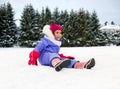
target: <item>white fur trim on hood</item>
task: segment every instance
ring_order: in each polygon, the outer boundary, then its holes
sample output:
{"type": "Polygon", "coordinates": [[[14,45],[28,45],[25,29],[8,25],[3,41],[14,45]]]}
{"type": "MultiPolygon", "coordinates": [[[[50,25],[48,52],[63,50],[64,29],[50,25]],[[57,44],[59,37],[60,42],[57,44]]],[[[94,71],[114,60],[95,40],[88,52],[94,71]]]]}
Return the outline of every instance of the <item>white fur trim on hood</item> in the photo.
{"type": "Polygon", "coordinates": [[[49,39],[51,41],[55,44],[59,46],[61,46],[61,41],[57,41],[54,36],[51,30],[50,29],[50,25],[45,25],[43,28],[43,33],[45,34],[45,38],[49,39]]]}

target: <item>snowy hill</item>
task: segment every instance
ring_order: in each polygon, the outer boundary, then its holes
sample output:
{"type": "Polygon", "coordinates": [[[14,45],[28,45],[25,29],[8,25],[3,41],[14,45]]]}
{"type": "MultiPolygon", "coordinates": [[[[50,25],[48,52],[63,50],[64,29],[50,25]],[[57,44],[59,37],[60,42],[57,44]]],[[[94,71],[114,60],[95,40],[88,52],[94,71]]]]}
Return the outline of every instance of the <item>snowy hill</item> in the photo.
{"type": "Polygon", "coordinates": [[[85,69],[81,70],[75,69],[64,69],[60,72],[56,72],[53,68],[42,66],[40,65],[36,67],[37,66],[29,66],[27,65],[28,57],[29,52],[33,49],[31,48],[0,48],[0,89],[120,89],[120,47],[113,46],[111,47],[82,47],[74,48],[76,47],[70,48],[63,48],[61,49],[61,53],[63,53],[67,55],[72,55],[76,57],[76,59],[78,59],[82,61],[85,61],[93,57],[96,59],[96,65],[93,69],[89,70],[85,69]]]}

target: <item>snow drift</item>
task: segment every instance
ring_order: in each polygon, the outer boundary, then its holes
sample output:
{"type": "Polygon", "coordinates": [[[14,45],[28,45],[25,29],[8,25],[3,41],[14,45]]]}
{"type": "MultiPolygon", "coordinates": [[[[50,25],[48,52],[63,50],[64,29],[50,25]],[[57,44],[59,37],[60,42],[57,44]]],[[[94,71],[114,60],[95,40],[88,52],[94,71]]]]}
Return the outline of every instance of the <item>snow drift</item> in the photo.
{"type": "Polygon", "coordinates": [[[69,48],[62,48],[60,52],[65,54],[66,55],[72,55],[76,57],[76,59],[80,60],[81,61],[85,61],[93,57],[96,59],[96,65],[93,69],[89,70],[85,69],[80,70],[76,69],[68,69],[64,68],[61,72],[56,72],[54,69],[54,68],[38,65],[39,66],[28,66],[27,64],[29,52],[32,51],[33,48],[0,48],[0,89],[120,89],[120,57],[119,55],[120,51],[120,47],[113,46],[111,47],[81,47],[75,48],[77,47],[69,48]]]}

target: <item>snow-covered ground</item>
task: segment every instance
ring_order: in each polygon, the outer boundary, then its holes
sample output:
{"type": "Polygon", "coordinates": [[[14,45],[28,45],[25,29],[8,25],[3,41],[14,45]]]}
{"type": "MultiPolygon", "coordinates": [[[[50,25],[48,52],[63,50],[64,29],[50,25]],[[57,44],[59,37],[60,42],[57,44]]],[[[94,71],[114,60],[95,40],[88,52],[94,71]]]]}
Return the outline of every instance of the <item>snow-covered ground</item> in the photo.
{"type": "Polygon", "coordinates": [[[40,65],[36,67],[37,66],[28,66],[27,64],[29,52],[34,48],[0,48],[0,89],[120,89],[120,47],[112,46],[110,47],[81,47],[75,48],[77,47],[69,48],[62,48],[60,52],[65,54],[66,55],[72,55],[76,57],[76,59],[83,61],[85,61],[93,57],[96,59],[96,65],[93,69],[89,70],[85,69],[80,70],[76,69],[68,69],[64,68],[62,71],[58,72],[57,72],[52,68],[40,65]]]}

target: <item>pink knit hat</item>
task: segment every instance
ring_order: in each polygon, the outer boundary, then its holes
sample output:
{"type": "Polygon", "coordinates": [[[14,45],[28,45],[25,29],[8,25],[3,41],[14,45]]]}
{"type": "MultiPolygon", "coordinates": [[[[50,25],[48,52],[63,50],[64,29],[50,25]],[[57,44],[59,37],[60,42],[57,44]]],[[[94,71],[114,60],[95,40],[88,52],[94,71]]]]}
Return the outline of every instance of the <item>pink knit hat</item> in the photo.
{"type": "Polygon", "coordinates": [[[50,25],[50,29],[52,32],[53,33],[57,30],[61,30],[62,32],[62,26],[59,25],[54,23],[51,23],[50,25]]]}

